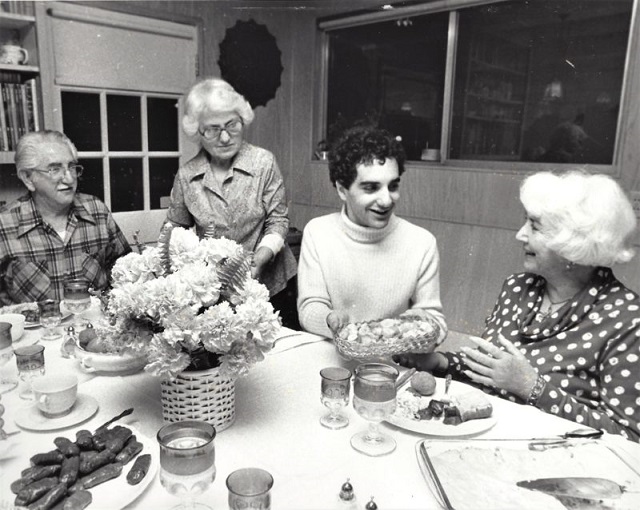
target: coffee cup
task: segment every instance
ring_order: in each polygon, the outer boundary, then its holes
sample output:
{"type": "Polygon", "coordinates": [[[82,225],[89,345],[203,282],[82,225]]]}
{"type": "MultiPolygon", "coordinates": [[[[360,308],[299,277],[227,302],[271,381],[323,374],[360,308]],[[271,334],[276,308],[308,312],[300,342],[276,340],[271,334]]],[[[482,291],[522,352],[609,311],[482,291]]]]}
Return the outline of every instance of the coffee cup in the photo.
{"type": "Polygon", "coordinates": [[[71,412],[77,398],[77,390],[78,380],[75,375],[61,374],[63,375],[53,374],[40,377],[32,382],[32,389],[37,407],[41,411],[43,415],[49,418],[55,418],[63,416],[71,412]]]}
{"type": "Polygon", "coordinates": [[[19,46],[15,45],[7,45],[9,44],[0,46],[0,63],[5,64],[10,64],[14,65],[19,64],[27,64],[29,59],[29,55],[27,50],[19,46]]]}

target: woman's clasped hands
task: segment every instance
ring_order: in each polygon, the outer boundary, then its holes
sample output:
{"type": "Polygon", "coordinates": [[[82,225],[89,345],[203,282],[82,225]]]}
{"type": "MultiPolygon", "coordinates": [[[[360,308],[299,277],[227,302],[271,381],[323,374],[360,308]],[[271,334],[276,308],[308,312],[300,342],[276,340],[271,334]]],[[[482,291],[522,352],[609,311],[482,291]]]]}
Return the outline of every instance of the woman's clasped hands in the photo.
{"type": "Polygon", "coordinates": [[[468,337],[478,348],[462,347],[461,349],[468,367],[464,372],[474,382],[499,389],[505,390],[524,399],[528,396],[537,379],[537,372],[526,358],[515,345],[500,334],[497,338],[504,348],[504,350],[479,337],[468,337]]]}
{"type": "MultiPolygon", "coordinates": [[[[478,337],[468,337],[477,347],[475,348],[464,346],[460,348],[468,369],[463,371],[471,380],[479,384],[507,391],[524,399],[528,397],[537,379],[537,372],[515,345],[500,334],[499,340],[504,349],[499,348],[488,341],[478,337]]],[[[448,367],[448,361],[444,354],[437,352],[429,353],[412,353],[393,355],[393,361],[408,368],[415,368],[420,371],[441,373],[446,371],[448,367]]]]}

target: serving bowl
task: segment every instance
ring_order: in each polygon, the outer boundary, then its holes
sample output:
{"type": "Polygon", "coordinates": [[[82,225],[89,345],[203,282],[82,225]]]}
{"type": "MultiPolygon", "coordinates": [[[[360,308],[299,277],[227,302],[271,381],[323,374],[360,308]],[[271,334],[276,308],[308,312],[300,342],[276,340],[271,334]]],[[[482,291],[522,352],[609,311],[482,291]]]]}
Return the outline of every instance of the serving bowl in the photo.
{"type": "Polygon", "coordinates": [[[142,369],[145,365],[147,361],[146,356],[137,354],[125,353],[115,353],[93,352],[85,350],[82,346],[76,343],[74,350],[74,355],[79,362],[82,370],[86,372],[100,372],[117,374],[124,373],[133,373],[142,369]]]}
{"type": "Polygon", "coordinates": [[[439,327],[432,318],[419,318],[408,316],[346,324],[334,337],[334,342],[339,352],[343,357],[363,361],[387,357],[408,352],[428,353],[433,351],[437,344],[439,327]]]}
{"type": "Polygon", "coordinates": [[[23,314],[17,313],[7,313],[3,314],[0,314],[0,322],[4,322],[12,324],[11,333],[12,338],[12,342],[16,342],[23,336],[25,327],[26,318],[23,314]]]}

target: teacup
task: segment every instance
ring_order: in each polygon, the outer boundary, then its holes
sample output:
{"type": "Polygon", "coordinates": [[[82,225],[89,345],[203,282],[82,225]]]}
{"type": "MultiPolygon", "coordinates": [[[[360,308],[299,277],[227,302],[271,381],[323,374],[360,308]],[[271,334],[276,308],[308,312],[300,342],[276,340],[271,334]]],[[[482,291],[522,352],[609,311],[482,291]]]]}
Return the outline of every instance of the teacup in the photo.
{"type": "Polygon", "coordinates": [[[29,59],[29,55],[26,49],[16,45],[9,45],[7,44],[0,47],[0,63],[5,64],[27,64],[29,59]]]}
{"type": "Polygon", "coordinates": [[[55,418],[63,416],[71,412],[77,398],[77,389],[78,381],[77,376],[65,374],[60,375],[56,374],[51,374],[35,379],[32,383],[32,388],[36,404],[43,415],[49,418],[55,418]]]}

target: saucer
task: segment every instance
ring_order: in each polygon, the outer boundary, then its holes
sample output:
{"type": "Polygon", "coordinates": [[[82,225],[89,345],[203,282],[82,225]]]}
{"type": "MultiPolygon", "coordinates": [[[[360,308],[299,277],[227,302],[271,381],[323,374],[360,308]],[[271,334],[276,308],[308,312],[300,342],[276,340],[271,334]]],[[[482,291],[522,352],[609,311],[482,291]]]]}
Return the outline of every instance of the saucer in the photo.
{"type": "Polygon", "coordinates": [[[35,431],[48,431],[61,429],[76,425],[92,417],[98,411],[98,403],[93,397],[79,393],[73,408],[69,414],[55,418],[47,418],[43,415],[35,404],[18,410],[15,417],[15,421],[18,426],[24,429],[35,431]]]}

